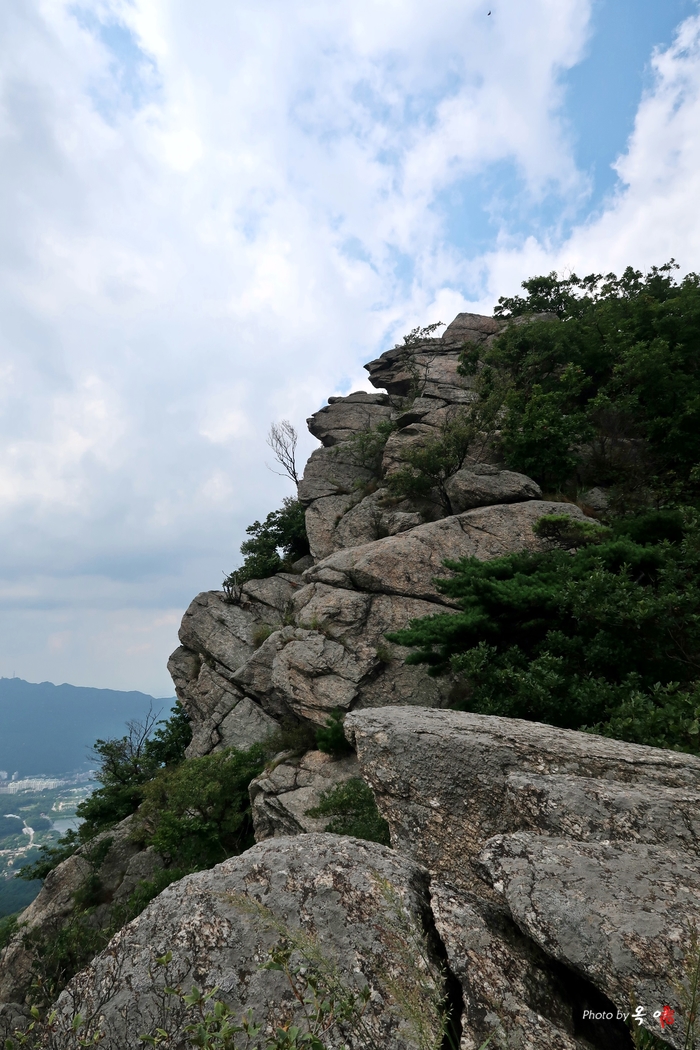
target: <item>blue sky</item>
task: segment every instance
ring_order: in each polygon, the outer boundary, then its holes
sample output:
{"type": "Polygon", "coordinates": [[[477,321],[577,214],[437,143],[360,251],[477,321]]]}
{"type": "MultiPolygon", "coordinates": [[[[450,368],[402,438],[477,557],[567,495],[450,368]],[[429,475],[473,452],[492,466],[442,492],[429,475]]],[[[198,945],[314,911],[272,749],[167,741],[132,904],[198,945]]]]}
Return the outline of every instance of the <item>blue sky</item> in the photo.
{"type": "Polygon", "coordinates": [[[268,423],[288,417],[300,431],[303,457],[315,446],[303,421],[331,395],[367,386],[361,366],[417,324],[450,320],[460,310],[488,311],[534,272],[645,267],[675,256],[685,272],[700,266],[700,20],[695,0],[438,0],[362,0],[330,6],[326,0],[205,0],[195,8],[184,0],[6,0],[0,17],[0,674],[169,694],[165,664],[184,608],[197,591],[219,586],[222,573],[234,567],[246,525],[278,505],[290,488],[266,468],[268,423]]]}

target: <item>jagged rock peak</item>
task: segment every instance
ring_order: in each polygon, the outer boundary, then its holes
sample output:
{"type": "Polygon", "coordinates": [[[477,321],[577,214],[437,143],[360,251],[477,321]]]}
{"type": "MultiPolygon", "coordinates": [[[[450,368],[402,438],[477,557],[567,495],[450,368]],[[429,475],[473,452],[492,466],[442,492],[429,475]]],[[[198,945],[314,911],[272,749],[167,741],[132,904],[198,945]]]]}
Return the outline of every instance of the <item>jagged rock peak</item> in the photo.
{"type": "Polygon", "coordinates": [[[440,338],[428,339],[409,345],[397,345],[366,365],[371,383],[376,387],[384,389],[391,395],[403,397],[415,392],[417,385],[422,396],[430,398],[446,398],[451,401],[466,400],[461,391],[467,392],[471,389],[470,381],[456,372],[459,356],[465,343],[481,345],[492,339],[503,329],[505,323],[492,317],[461,312],[447,327],[440,338]]]}

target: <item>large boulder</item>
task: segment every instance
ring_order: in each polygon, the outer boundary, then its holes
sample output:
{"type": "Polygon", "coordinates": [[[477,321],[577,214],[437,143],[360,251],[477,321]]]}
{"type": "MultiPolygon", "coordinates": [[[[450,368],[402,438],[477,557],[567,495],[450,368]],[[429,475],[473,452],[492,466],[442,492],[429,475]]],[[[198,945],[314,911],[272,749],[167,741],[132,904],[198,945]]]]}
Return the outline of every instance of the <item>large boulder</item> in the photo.
{"type": "Polygon", "coordinates": [[[383,487],[363,497],[359,492],[354,495],[338,495],[315,499],[306,510],[306,528],[311,551],[316,560],[321,560],[338,550],[361,545],[388,536],[407,531],[423,523],[422,515],[404,504],[394,505],[388,499],[388,491],[383,487]]]}
{"type": "Polygon", "coordinates": [[[359,391],[344,397],[330,397],[327,405],[307,419],[307,425],[311,434],[320,440],[325,447],[331,447],[352,438],[356,433],[374,428],[380,423],[390,421],[393,411],[386,394],[359,391]]]}
{"type": "Polygon", "coordinates": [[[445,487],[453,512],[458,513],[478,507],[496,504],[508,504],[517,502],[542,499],[541,488],[530,478],[520,473],[504,470],[488,464],[475,464],[458,471],[446,481],[445,487]]]}
{"type": "Polygon", "coordinates": [[[300,757],[288,754],[282,755],[268,765],[262,774],[251,782],[249,788],[256,842],[269,838],[324,831],[329,818],[309,816],[307,811],[317,806],[323,793],[358,775],[358,763],[354,753],[341,757],[334,757],[319,751],[310,751],[300,757]]]}
{"type": "Polygon", "coordinates": [[[395,595],[375,594],[314,582],[299,592],[294,601],[295,619],[300,626],[321,630],[328,637],[349,648],[359,645],[370,646],[375,656],[372,673],[359,682],[352,708],[396,704],[445,707],[454,683],[450,676],[431,677],[424,667],[407,666],[405,660],[409,650],[388,641],[386,635],[406,626],[411,620],[444,611],[443,607],[430,602],[395,595]]]}
{"type": "Polygon", "coordinates": [[[359,687],[376,669],[379,661],[375,650],[370,646],[359,643],[351,649],[327,636],[319,630],[307,630],[290,626],[273,633],[234,677],[240,688],[253,697],[271,717],[283,718],[291,712],[295,716],[323,726],[330,713],[336,710],[349,710],[357,696],[359,687]]]}
{"type": "Polygon", "coordinates": [[[274,947],[292,949],[292,968],[303,967],[294,979],[302,997],[312,995],[304,975],[320,975],[320,998],[335,1000],[336,1008],[366,987],[370,997],[360,1020],[358,1008],[334,1039],[358,1050],[370,1043],[391,1050],[418,1050],[439,1043],[444,991],[437,943],[429,921],[427,876],[421,868],[380,845],[322,834],[268,840],[208,871],[192,875],[169,887],[136,919],[122,929],[88,967],[72,981],[56,1003],[58,1017],[52,1045],[56,1050],[73,1050],[75,1037],[70,1028],[78,1012],[86,1022],[83,1037],[102,1030],[102,1050],[138,1050],[143,1044],[139,1037],[160,1027],[173,1032],[173,1045],[181,1045],[183,1027],[188,1020],[178,999],[163,993],[166,986],[212,991],[238,1016],[249,1009],[264,1038],[279,1026],[302,1021],[302,1008],[284,971],[263,968],[274,947]],[[156,960],[172,953],[171,961],[159,967],[156,960]]]}
{"type": "MultiPolygon", "coordinates": [[[[497,893],[486,886],[475,861],[491,836],[523,831],[590,841],[593,820],[600,840],[640,842],[639,824],[654,828],[646,837],[675,849],[680,843],[678,832],[668,826],[667,817],[684,797],[686,814],[700,799],[700,759],[689,755],[618,741],[528,721],[452,711],[390,707],[352,712],[345,721],[346,732],[356,748],[361,767],[392,830],[392,843],[444,880],[499,900],[497,893]],[[646,803],[639,819],[629,820],[630,810],[642,795],[646,803]],[[616,810],[629,815],[612,819],[616,810]]],[[[697,840],[687,838],[687,848],[697,850],[697,840]]]]}
{"type": "Polygon", "coordinates": [[[418,526],[407,532],[337,552],[319,562],[304,574],[304,580],[373,593],[395,594],[450,605],[450,601],[435,587],[435,579],[449,575],[443,564],[444,560],[471,557],[486,561],[519,550],[542,551],[547,545],[533,533],[533,526],[541,516],[549,514],[566,514],[578,520],[588,520],[580,509],[572,504],[531,500],[526,502],[484,507],[418,526]]]}
{"type": "MultiPolygon", "coordinates": [[[[645,1024],[660,1033],[652,1014],[666,1005],[681,1007],[676,989],[686,978],[700,917],[698,909],[700,758],[519,720],[414,708],[388,708],[350,713],[345,730],[355,744],[362,773],[374,791],[381,814],[389,821],[393,847],[425,865],[432,873],[435,918],[453,970],[462,975],[467,1027],[484,1011],[498,1014],[498,1000],[518,942],[522,987],[564,982],[579,1027],[596,996],[615,1014],[629,1012],[631,998],[646,1009],[645,1024]],[[469,946],[462,929],[464,922],[479,943],[492,946],[479,958],[459,954],[469,946]]],[[[512,1010],[513,1023],[536,1004],[530,996],[512,1010]]]]}

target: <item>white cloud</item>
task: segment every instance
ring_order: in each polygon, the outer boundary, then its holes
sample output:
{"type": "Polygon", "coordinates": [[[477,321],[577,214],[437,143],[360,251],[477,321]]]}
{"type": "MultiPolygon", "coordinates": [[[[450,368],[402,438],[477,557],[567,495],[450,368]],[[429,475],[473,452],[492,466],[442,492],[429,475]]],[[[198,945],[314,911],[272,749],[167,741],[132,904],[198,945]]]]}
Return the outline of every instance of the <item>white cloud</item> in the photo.
{"type": "Polygon", "coordinates": [[[528,200],[559,193],[565,209],[581,202],[588,184],[574,163],[561,110],[560,73],[580,60],[589,30],[591,0],[502,0],[490,18],[482,0],[359,0],[342,6],[321,0],[216,0],[197,6],[178,0],[7,0],[0,10],[0,366],[0,489],[0,600],[8,618],[23,609],[10,634],[25,663],[11,670],[32,678],[31,640],[72,632],[53,673],[42,641],[42,676],[83,682],[89,666],[93,684],[164,690],[164,659],[176,643],[174,623],[167,619],[143,643],[105,625],[129,622],[134,609],[175,610],[234,565],[245,525],[276,505],[291,489],[265,467],[269,421],[289,417],[301,431],[301,457],[316,444],[304,431],[304,419],[333,392],[366,383],[361,365],[415,324],[450,319],[481,286],[484,309],[527,274],[567,263],[597,268],[619,258],[645,261],[696,253],[695,216],[680,218],[697,198],[697,42],[690,22],[676,50],[657,57],[658,86],[641,107],[630,151],[618,168],[627,185],[602,218],[575,232],[566,244],[510,243],[505,230],[498,249],[468,263],[445,239],[445,219],[434,203],[450,185],[500,164],[514,165],[528,200]],[[89,657],[76,641],[81,630],[100,633],[89,657]],[[126,643],[143,655],[114,671],[126,643]],[[72,628],[52,623],[62,602],[72,628]],[[671,243],[674,228],[683,232],[682,249],[671,243]]]}
{"type": "Polygon", "coordinates": [[[614,164],[621,183],[601,214],[575,228],[563,243],[542,243],[531,237],[522,247],[494,251],[483,261],[489,269],[489,298],[514,291],[523,276],[555,270],[583,273],[621,271],[630,264],[643,270],[675,257],[683,273],[700,271],[700,113],[700,16],[692,16],[682,23],[671,46],[655,52],[652,61],[654,83],[641,101],[628,147],[614,164]]]}

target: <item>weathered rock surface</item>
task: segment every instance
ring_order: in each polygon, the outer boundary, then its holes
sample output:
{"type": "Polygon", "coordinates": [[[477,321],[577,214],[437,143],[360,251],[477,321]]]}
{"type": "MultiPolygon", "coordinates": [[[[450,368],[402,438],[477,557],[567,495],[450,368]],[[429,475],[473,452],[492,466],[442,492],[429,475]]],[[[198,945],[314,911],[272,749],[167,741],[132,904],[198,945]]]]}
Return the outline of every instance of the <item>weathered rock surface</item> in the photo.
{"type": "Polygon", "coordinates": [[[454,402],[468,403],[473,399],[471,378],[461,376],[456,372],[463,343],[483,344],[502,329],[503,323],[493,318],[471,314],[459,314],[439,339],[429,339],[412,346],[398,346],[365,366],[373,385],[387,390],[390,395],[405,397],[411,395],[440,398],[454,402]]]}
{"type": "MultiPolygon", "coordinates": [[[[363,1020],[376,1044],[391,1050],[419,1050],[436,1039],[440,1027],[436,1003],[444,994],[434,942],[426,944],[426,925],[429,934],[427,877],[420,867],[375,844],[324,834],[264,841],[240,856],[170,886],[135,920],[122,929],[90,966],[73,980],[58,1001],[59,1023],[54,1045],[57,1050],[74,1047],[70,1026],[76,1011],[104,1031],[103,1050],[134,1050],[143,1045],[138,1036],[163,1024],[180,1032],[183,1021],[174,1010],[162,1010],[173,1001],[161,993],[164,985],[219,987],[218,995],[238,1014],[249,1008],[262,1026],[283,1025],[298,1016],[299,1007],[283,972],[261,969],[271,948],[285,935],[299,945],[297,959],[321,951],[336,985],[345,992],[368,985],[372,994],[363,1020]],[[407,1020],[402,995],[407,991],[418,1008],[418,1019],[407,1020]],[[167,969],[155,964],[168,950],[174,954],[167,969]]],[[[350,1048],[368,1045],[350,1030],[345,1037],[350,1048]]]]}
{"type": "Polygon", "coordinates": [[[325,447],[331,447],[349,439],[359,432],[365,431],[391,419],[393,413],[387,394],[358,392],[345,397],[332,397],[328,399],[328,405],[312,415],[307,421],[308,428],[311,434],[320,440],[325,447]]]}
{"type": "Polygon", "coordinates": [[[319,560],[326,557],[343,545],[337,535],[337,528],[344,517],[358,501],[360,494],[339,494],[317,498],[307,507],[305,520],[310,549],[314,559],[319,560]]]}
{"type": "MultiPolygon", "coordinates": [[[[486,888],[473,862],[492,836],[520,831],[561,834],[552,823],[558,811],[569,822],[572,838],[577,837],[575,812],[591,804],[595,788],[607,800],[608,813],[627,790],[643,792],[649,801],[665,799],[665,791],[672,789],[670,805],[683,796],[689,809],[694,795],[700,796],[700,759],[675,752],[631,744],[521,720],[450,711],[387,707],[350,713],[346,721],[346,732],[354,743],[363,774],[374,791],[383,816],[390,822],[393,846],[414,857],[446,882],[498,899],[494,891],[486,888]],[[538,777],[539,796],[530,791],[520,805],[522,778],[538,777]],[[552,777],[554,797],[541,784],[552,777]]],[[[678,845],[678,833],[669,830],[670,844],[678,845]]],[[[633,831],[629,840],[637,841],[633,831]]]]}
{"type": "Polygon", "coordinates": [[[198,654],[206,653],[214,660],[232,672],[248,659],[255,647],[253,631],[258,620],[240,605],[225,602],[223,593],[210,591],[198,594],[185,612],[179,632],[180,643],[190,651],[198,654]]]}
{"type": "MultiPolygon", "coordinates": [[[[537,1008],[531,989],[562,987],[561,1011],[573,1007],[574,1032],[582,1033],[583,1013],[598,995],[614,1003],[614,1011],[630,1011],[630,995],[647,1008],[646,1023],[654,1029],[653,1013],[667,1003],[680,1009],[675,986],[683,977],[694,928],[698,929],[698,804],[700,800],[700,758],[516,720],[433,710],[386,708],[351,713],[346,720],[346,732],[355,743],[362,773],[374,791],[382,815],[390,822],[393,848],[425,865],[432,872],[435,920],[453,970],[461,976],[465,1000],[465,1032],[472,1025],[475,1040],[488,1030],[484,1018],[498,1015],[511,1043],[530,1009],[551,1020],[553,1005],[537,1008]],[[507,984],[515,997],[506,1010],[508,1025],[497,1004],[507,984]],[[463,931],[474,930],[471,946],[463,931]]],[[[599,1032],[591,1045],[607,1046],[599,1032]]],[[[560,1045],[542,1038],[532,1046],[560,1045]]]]}
{"type": "Polygon", "coordinates": [[[376,669],[379,662],[374,648],[360,643],[351,649],[316,630],[286,627],[271,635],[254,655],[235,676],[238,685],[256,699],[265,711],[281,717],[287,712],[323,726],[333,710],[349,710],[363,681],[376,669]]]}
{"type": "Polygon", "coordinates": [[[242,586],[238,603],[229,602],[223,592],[211,591],[198,595],[186,611],[180,631],[181,646],[170,657],[168,668],[173,678],[178,698],[192,720],[193,738],[187,752],[188,757],[196,757],[227,746],[248,747],[267,738],[278,726],[271,716],[250,700],[235,682],[234,672],[249,660],[273,627],[280,627],[296,592],[301,586],[300,578],[289,574],[278,574],[270,579],[249,581],[242,586]]]}
{"type": "Polygon", "coordinates": [[[522,474],[497,468],[486,464],[476,464],[457,472],[444,484],[453,512],[457,513],[477,507],[496,504],[504,504],[541,499],[542,495],[540,488],[533,480],[522,474]]]}
{"type": "Polygon", "coordinates": [[[306,814],[319,803],[321,794],[358,775],[358,763],[354,753],[337,759],[320,751],[310,751],[300,758],[287,757],[272,764],[249,786],[256,842],[269,838],[324,831],[329,817],[312,817],[306,814]]]}
{"type": "Polygon", "coordinates": [[[64,926],[75,911],[75,894],[82,889],[90,878],[97,876],[101,905],[93,912],[92,923],[98,927],[113,903],[124,903],[140,879],[150,879],[163,862],[152,850],[143,851],[131,838],[134,818],[128,817],[110,831],[102,833],[49,873],[37,897],[19,917],[20,928],[7,946],[0,954],[0,1002],[22,1002],[32,980],[32,964],[38,950],[24,944],[25,936],[35,931],[49,936],[64,926]]]}
{"type": "MultiPolygon", "coordinates": [[[[697,855],[660,846],[591,842],[585,843],[524,833],[492,837],[478,858],[495,889],[502,894],[515,921],[545,951],[587,977],[621,1009],[629,1010],[633,1001],[646,1007],[648,1021],[668,1003],[678,1008],[678,989],[693,970],[692,933],[700,928],[700,868],[697,855]]],[[[674,1027],[677,1037],[671,1044],[682,1046],[680,1031],[674,1027]]]]}
{"type": "Polygon", "coordinates": [[[352,494],[373,479],[372,469],[363,466],[358,453],[345,442],[330,448],[319,448],[312,453],[306,464],[303,477],[298,486],[298,499],[306,505],[315,499],[342,494],[352,494]]]}
{"type": "Polygon", "coordinates": [[[436,927],[445,947],[450,969],[462,987],[463,1006],[461,1047],[465,1050],[476,1050],[490,1037],[489,1045],[504,1050],[631,1050],[632,1044],[624,1022],[583,1018],[586,1009],[598,1014],[611,1012],[611,1003],[591,985],[562,966],[558,966],[500,910],[489,905],[477,897],[433,880],[431,887],[431,904],[436,927]]]}
{"type": "Polygon", "coordinates": [[[183,617],[179,647],[169,661],[178,696],[192,720],[193,738],[187,756],[194,757],[228,746],[245,747],[270,735],[282,720],[298,717],[322,724],[330,711],[398,703],[445,707],[454,685],[450,679],[431,679],[423,667],[405,665],[406,651],[386,641],[385,634],[405,627],[411,619],[443,611],[451,602],[436,588],[435,579],[449,575],[442,561],[472,556],[485,560],[514,551],[543,549],[531,526],[547,512],[584,516],[576,505],[542,502],[539,487],[530,479],[488,461],[499,457],[487,440],[476,443],[464,466],[447,484],[456,513],[448,516],[438,500],[400,498],[389,491],[383,480],[401,465],[406,450],[439,437],[445,424],[468,411],[474,396],[474,378],[457,373],[463,345],[487,346],[503,328],[503,320],[460,313],[441,337],[394,348],[367,366],[372,383],[388,392],[357,392],[332,399],[309,419],[309,428],[324,444],[310,456],[297,492],[305,510],[312,562],[298,575],[283,573],[269,579],[248,581],[230,595],[210,591],[196,597],[183,617]],[[389,422],[394,429],[390,435],[380,426],[389,422]]]}
{"type": "Polygon", "coordinates": [[[576,505],[533,500],[526,502],[480,508],[419,526],[401,534],[337,552],[322,560],[304,574],[304,580],[373,593],[395,594],[449,605],[449,600],[436,589],[434,579],[450,575],[443,565],[444,560],[471,557],[487,560],[520,550],[543,550],[545,545],[534,534],[532,527],[545,514],[567,514],[576,519],[586,520],[583,513],[576,505]]]}

